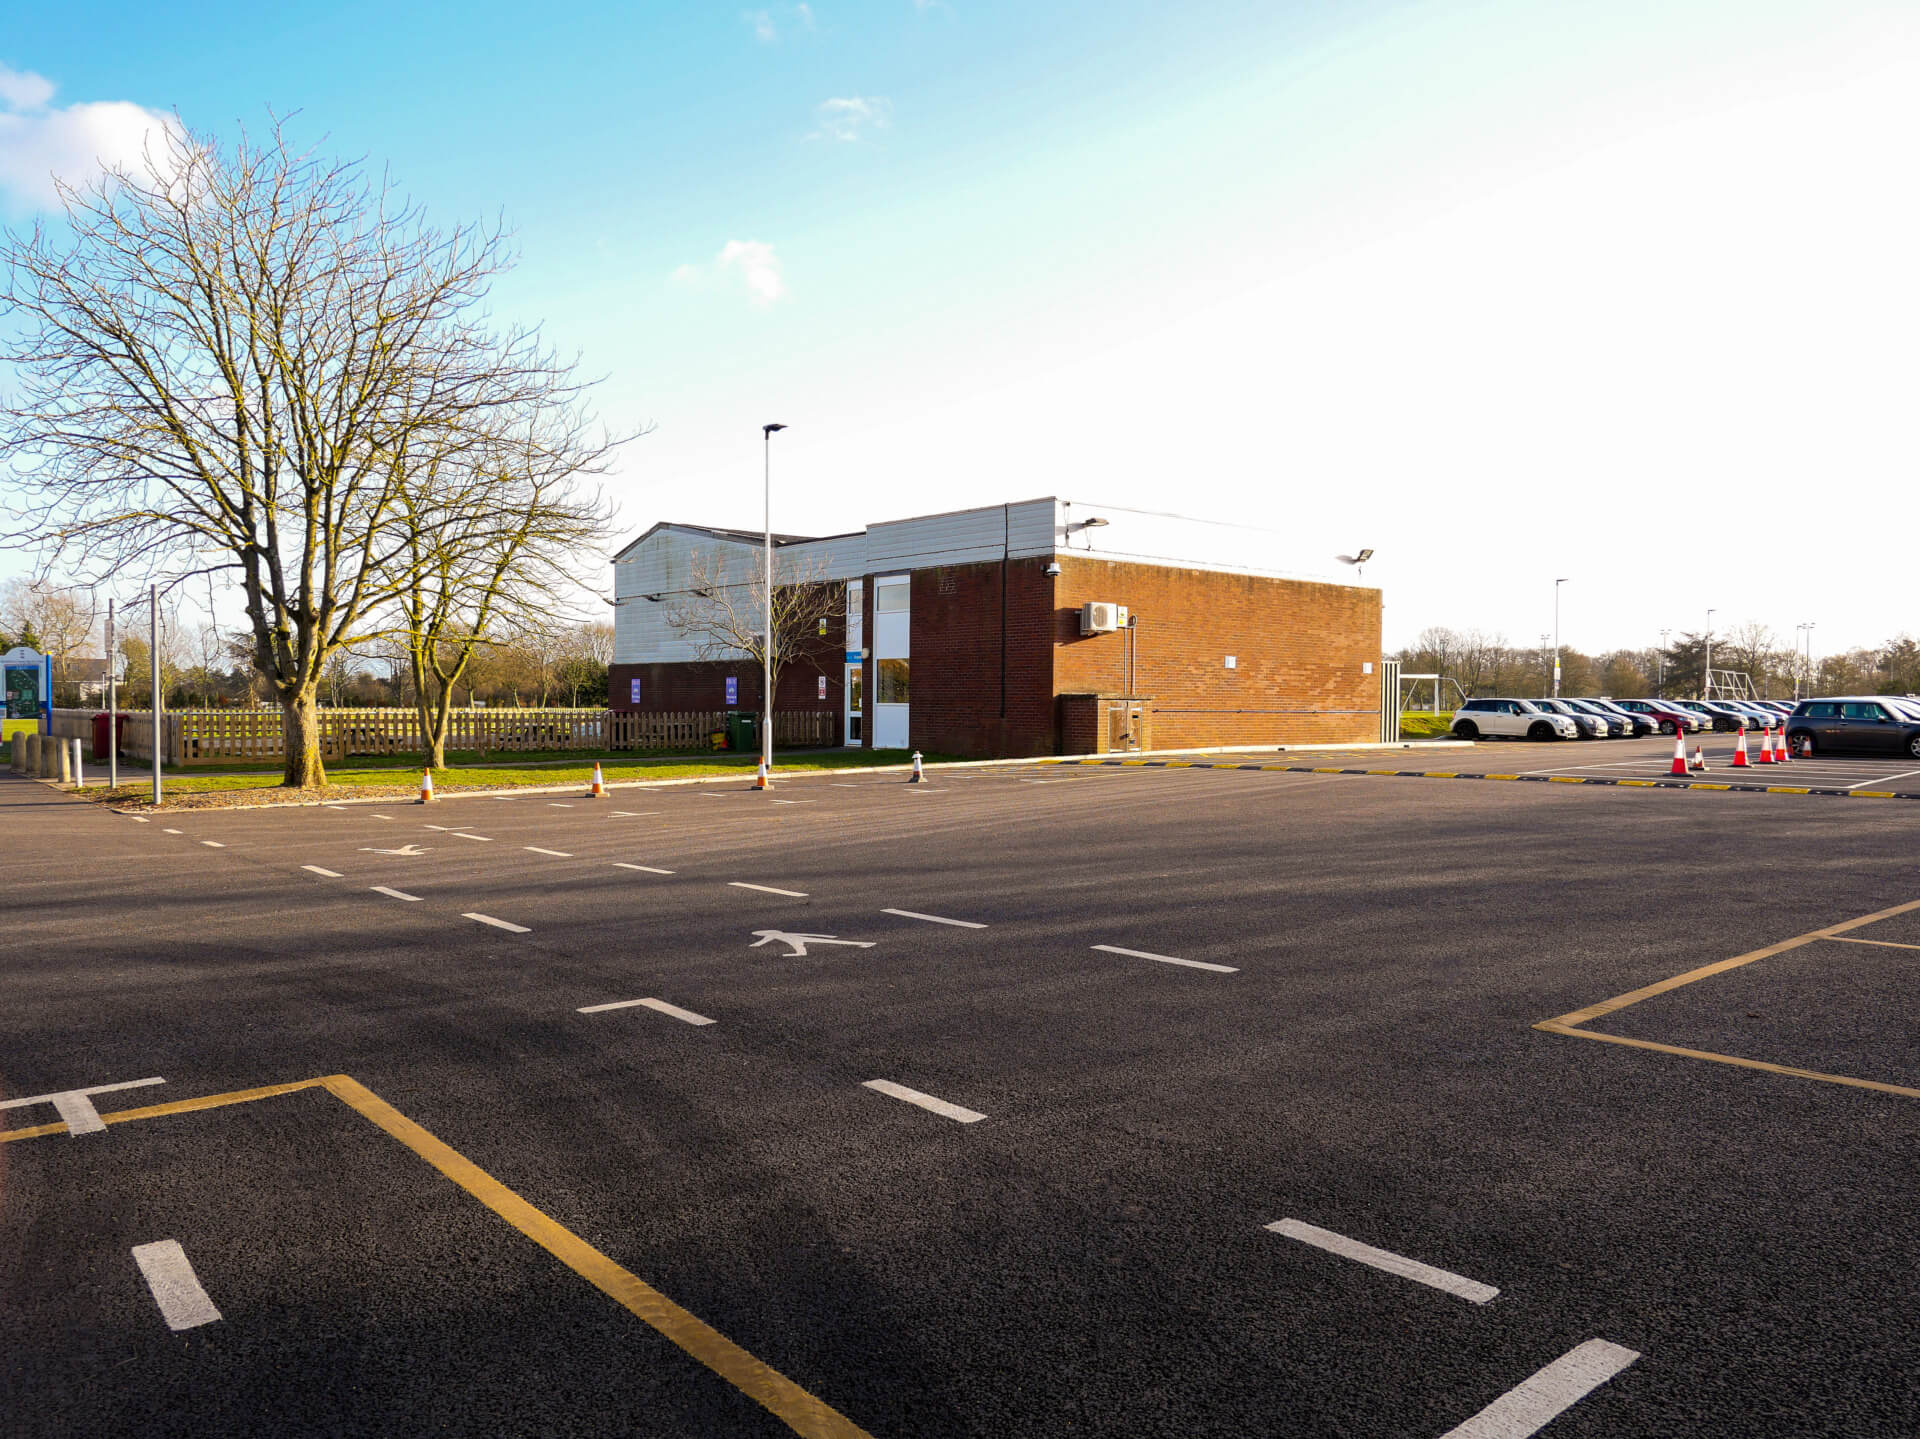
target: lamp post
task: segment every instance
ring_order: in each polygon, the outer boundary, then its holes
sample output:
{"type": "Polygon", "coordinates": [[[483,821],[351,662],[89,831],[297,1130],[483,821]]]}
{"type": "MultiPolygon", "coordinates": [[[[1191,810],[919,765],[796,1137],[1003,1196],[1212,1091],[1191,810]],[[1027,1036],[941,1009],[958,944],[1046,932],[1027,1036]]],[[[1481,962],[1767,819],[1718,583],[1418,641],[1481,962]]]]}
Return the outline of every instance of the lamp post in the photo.
{"type": "Polygon", "coordinates": [[[770,509],[770,434],[788,428],[784,424],[770,423],[763,425],[763,475],[764,559],[763,582],[764,586],[763,671],[762,762],[770,777],[773,754],[773,678],[772,653],[774,642],[772,610],[772,555],[770,509]]]}
{"type": "Polygon", "coordinates": [[[1661,641],[1661,647],[1657,655],[1657,677],[1656,686],[1657,694],[1664,698],[1664,652],[1668,645],[1668,637],[1671,630],[1663,627],[1660,631],[1661,641]]]}
{"type": "Polygon", "coordinates": [[[1703,671],[1703,684],[1702,699],[1711,699],[1711,661],[1712,619],[1716,609],[1709,608],[1707,612],[1707,626],[1705,640],[1703,671]]]}
{"type": "MultiPolygon", "coordinates": [[[[1805,660],[1802,668],[1807,684],[1809,695],[1815,686],[1813,682],[1813,667],[1811,657],[1811,641],[1816,622],[1803,622],[1795,627],[1804,635],[1804,648],[1805,660]]],[[[1797,679],[1796,686],[1796,699],[1800,698],[1797,679]]]]}
{"type": "Polygon", "coordinates": [[[1552,696],[1557,699],[1560,694],[1561,667],[1560,658],[1560,586],[1567,582],[1567,578],[1557,578],[1555,582],[1554,599],[1554,650],[1552,684],[1552,696]]]}

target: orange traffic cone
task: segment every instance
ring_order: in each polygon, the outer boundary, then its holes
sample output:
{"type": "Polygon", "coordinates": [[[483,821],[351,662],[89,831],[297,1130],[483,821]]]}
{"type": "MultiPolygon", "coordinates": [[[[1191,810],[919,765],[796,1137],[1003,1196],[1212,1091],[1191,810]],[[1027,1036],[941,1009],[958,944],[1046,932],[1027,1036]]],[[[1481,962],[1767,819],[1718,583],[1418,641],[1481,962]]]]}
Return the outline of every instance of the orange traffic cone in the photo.
{"type": "Polygon", "coordinates": [[[593,768],[589,798],[601,799],[607,797],[605,784],[600,763],[596,761],[593,768]]]}
{"type": "Polygon", "coordinates": [[[753,788],[762,791],[770,789],[770,780],[767,766],[763,757],[758,766],[756,778],[753,788]]]}
{"type": "Polygon", "coordinates": [[[1702,747],[1696,744],[1690,766],[1691,770],[1698,772],[1706,772],[1708,768],[1702,747]]]}
{"type": "Polygon", "coordinates": [[[1786,738],[1784,719],[1780,726],[1780,737],[1776,751],[1775,762],[1779,764],[1789,763],[1791,759],[1791,750],[1786,738]]]}
{"type": "Polygon", "coordinates": [[[427,804],[435,801],[431,768],[423,770],[423,775],[418,803],[427,804]]]}
{"type": "Polygon", "coordinates": [[[1776,749],[1774,739],[1774,728],[1770,723],[1765,730],[1765,737],[1759,757],[1759,763],[1770,765],[1776,763],[1776,749]]]}
{"type": "Polygon", "coordinates": [[[922,768],[922,757],[920,752],[914,751],[912,758],[912,771],[907,782],[916,784],[924,782],[922,768]]]}
{"type": "Polygon", "coordinates": [[[1736,750],[1732,760],[1732,767],[1749,767],[1750,763],[1748,757],[1746,746],[1746,730],[1743,723],[1739,728],[1736,750]]]}
{"type": "Polygon", "coordinates": [[[1684,734],[1676,728],[1675,741],[1675,749],[1670,770],[1670,775],[1684,777],[1688,772],[1688,765],[1686,756],[1684,734]]]}

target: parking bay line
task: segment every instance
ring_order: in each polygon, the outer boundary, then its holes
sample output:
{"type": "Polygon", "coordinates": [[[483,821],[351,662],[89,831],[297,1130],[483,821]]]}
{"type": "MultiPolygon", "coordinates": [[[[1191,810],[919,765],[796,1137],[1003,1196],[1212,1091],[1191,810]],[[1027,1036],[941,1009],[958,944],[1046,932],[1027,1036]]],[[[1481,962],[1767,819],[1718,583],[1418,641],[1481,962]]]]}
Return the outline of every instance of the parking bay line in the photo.
{"type": "Polygon", "coordinates": [[[531,931],[526,927],[522,926],[477,912],[463,912],[462,917],[513,933],[526,933],[531,931]]]}
{"type": "Polygon", "coordinates": [[[568,858],[574,857],[571,853],[555,851],[535,846],[522,846],[525,851],[553,857],[568,858]]]}
{"type": "Polygon", "coordinates": [[[492,842],[491,837],[481,836],[460,831],[451,832],[452,837],[457,837],[480,842],[492,842]]]}
{"type": "Polygon", "coordinates": [[[696,1026],[712,1025],[717,1021],[655,998],[644,998],[581,1007],[576,1011],[583,1014],[599,1013],[633,1007],[645,1007],[696,1026]]]}
{"type": "Polygon", "coordinates": [[[730,887],[736,887],[768,893],[781,896],[801,898],[808,897],[807,892],[799,892],[762,885],[744,882],[733,881],[728,883],[730,887]]]}
{"type": "Polygon", "coordinates": [[[412,902],[419,902],[421,897],[417,896],[386,886],[371,886],[371,892],[379,893],[400,900],[412,902]]]}
{"type": "MultiPolygon", "coordinates": [[[[808,1439],[873,1439],[866,1431],[605,1255],[348,1075],[339,1074],[107,1114],[101,1118],[112,1124],[239,1104],[315,1088],[325,1090],[414,1154],[623,1308],[808,1439]]],[[[52,1124],[19,1131],[0,1131],[0,1143],[60,1132],[64,1125],[52,1124]]]]}
{"type": "Polygon", "coordinates": [[[1594,1390],[1640,1359],[1640,1353],[1598,1338],[1584,1342],[1540,1370],[1468,1420],[1443,1434],[1440,1439],[1526,1439],[1594,1390]]]}
{"type": "Polygon", "coordinates": [[[1237,968],[1206,962],[1196,961],[1109,945],[1092,945],[1093,950],[1131,957],[1136,957],[1159,962],[1222,973],[1238,973],[1237,968]]]}
{"type": "Polygon", "coordinates": [[[208,847],[222,848],[227,847],[221,842],[210,840],[203,840],[199,842],[208,847]]]}
{"type": "Polygon", "coordinates": [[[1443,1291],[1477,1304],[1485,1304],[1498,1295],[1497,1288],[1358,1241],[1296,1219],[1288,1218],[1264,1226],[1267,1230],[1358,1262],[1443,1291]]]}
{"type": "Polygon", "coordinates": [[[881,911],[882,913],[949,926],[971,928],[982,928],[989,927],[984,923],[959,920],[899,909],[888,908],[881,911]]]}
{"type": "Polygon", "coordinates": [[[206,1294],[180,1244],[173,1239],[133,1246],[131,1253],[146,1280],[168,1328],[177,1332],[220,1320],[222,1316],[206,1294]]]}
{"type": "Polygon", "coordinates": [[[863,1082],[862,1086],[965,1124],[975,1123],[985,1119],[985,1115],[889,1081],[876,1079],[863,1082]]]}
{"type": "Polygon", "coordinates": [[[613,862],[614,866],[636,871],[665,875],[670,875],[675,872],[667,869],[625,862],[613,862]]]}
{"type": "Polygon", "coordinates": [[[307,864],[301,866],[302,870],[324,877],[336,878],[342,877],[340,873],[315,865],[307,864]]]}

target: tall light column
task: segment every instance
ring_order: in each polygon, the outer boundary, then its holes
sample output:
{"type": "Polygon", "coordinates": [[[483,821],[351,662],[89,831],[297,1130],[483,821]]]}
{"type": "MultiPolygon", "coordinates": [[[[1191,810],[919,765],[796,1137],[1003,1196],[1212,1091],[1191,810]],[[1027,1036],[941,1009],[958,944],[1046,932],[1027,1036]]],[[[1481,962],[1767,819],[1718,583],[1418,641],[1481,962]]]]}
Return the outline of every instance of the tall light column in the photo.
{"type": "Polygon", "coordinates": [[[1567,582],[1567,578],[1557,578],[1555,582],[1554,603],[1554,653],[1552,683],[1552,696],[1557,699],[1560,694],[1561,666],[1560,661],[1560,586],[1567,582]]]}
{"type": "Polygon", "coordinates": [[[1707,628],[1705,640],[1702,699],[1711,699],[1711,659],[1712,619],[1716,609],[1709,608],[1707,612],[1707,628]]]}
{"type": "Polygon", "coordinates": [[[772,608],[772,591],[773,581],[770,506],[770,434],[787,428],[785,424],[770,423],[763,425],[763,460],[764,558],[763,581],[764,586],[762,760],[770,777],[773,758],[773,677],[772,654],[774,643],[772,608]]]}
{"type": "Polygon", "coordinates": [[[1657,656],[1657,678],[1656,689],[1659,696],[1664,697],[1664,651],[1668,646],[1669,629],[1664,628],[1660,631],[1661,641],[1661,648],[1657,656]]]}

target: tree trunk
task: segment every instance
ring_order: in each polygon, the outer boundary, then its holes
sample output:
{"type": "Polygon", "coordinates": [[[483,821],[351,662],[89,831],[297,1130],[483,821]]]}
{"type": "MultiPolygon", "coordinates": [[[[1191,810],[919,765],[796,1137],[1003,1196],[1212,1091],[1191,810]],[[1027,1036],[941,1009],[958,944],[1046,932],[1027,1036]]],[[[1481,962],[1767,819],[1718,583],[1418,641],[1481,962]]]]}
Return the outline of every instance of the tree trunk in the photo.
{"type": "Polygon", "coordinates": [[[327,783],[320,748],[320,726],[315,688],[310,684],[295,691],[281,693],[285,760],[283,787],[318,788],[327,783]]]}

